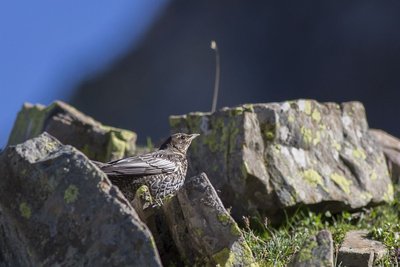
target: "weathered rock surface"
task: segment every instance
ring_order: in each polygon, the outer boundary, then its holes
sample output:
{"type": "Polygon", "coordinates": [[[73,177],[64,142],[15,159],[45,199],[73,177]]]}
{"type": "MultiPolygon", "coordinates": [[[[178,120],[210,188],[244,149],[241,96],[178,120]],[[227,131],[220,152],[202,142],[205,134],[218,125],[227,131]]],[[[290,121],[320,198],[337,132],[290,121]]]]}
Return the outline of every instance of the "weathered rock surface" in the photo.
{"type": "Polygon", "coordinates": [[[206,175],[203,173],[188,179],[182,189],[178,192],[177,196],[166,201],[161,209],[155,211],[141,210],[149,198],[146,195],[146,190],[138,190],[138,195],[141,195],[140,200],[136,197],[135,202],[143,204],[135,205],[139,212],[145,222],[150,224],[158,246],[161,251],[165,251],[165,248],[172,247],[169,239],[173,239],[174,245],[172,249],[177,250],[183,263],[188,266],[192,266],[196,264],[199,266],[241,266],[256,266],[251,251],[247,245],[238,226],[224,207],[217,194],[208,179],[206,175]],[[163,227],[168,226],[167,230],[163,227]]]}
{"type": "Polygon", "coordinates": [[[133,155],[135,151],[136,134],[131,131],[105,126],[90,117],[85,115],[74,108],[60,101],[56,101],[47,107],[40,105],[34,105],[26,103],[18,114],[17,118],[8,142],[9,145],[14,145],[34,137],[45,131],[49,133],[63,143],[71,145],[78,149],[91,159],[104,162],[124,157],[133,155]]]}
{"type": "Polygon", "coordinates": [[[394,183],[400,184],[400,140],[384,131],[376,129],[370,129],[370,132],[375,138],[381,146],[384,152],[387,162],[388,167],[394,183]]]}
{"type": "Polygon", "coordinates": [[[388,253],[386,248],[381,242],[369,239],[367,230],[355,230],[347,232],[344,240],[339,250],[337,264],[341,266],[352,267],[366,266],[371,267],[373,266],[374,261],[381,259],[386,253],[388,253]]]}
{"type": "Polygon", "coordinates": [[[381,148],[370,135],[363,105],[357,102],[344,103],[340,105],[332,103],[320,103],[310,100],[299,100],[280,103],[245,105],[233,108],[226,108],[214,113],[191,113],[181,116],[170,116],[170,124],[173,132],[190,132],[202,134],[192,144],[189,153],[189,176],[204,170],[212,177],[211,181],[226,206],[232,206],[233,215],[239,219],[242,215],[257,214],[266,215],[273,219],[282,208],[289,209],[305,204],[316,210],[329,210],[333,212],[355,209],[369,205],[392,201],[393,197],[393,187],[381,148]]]}
{"type": "Polygon", "coordinates": [[[333,262],[334,258],[333,249],[333,241],[331,233],[327,230],[322,230],[305,243],[299,252],[295,254],[292,261],[288,266],[297,267],[332,267],[334,266],[333,262]]]}
{"type": "Polygon", "coordinates": [[[20,145],[7,147],[0,155],[0,229],[0,266],[161,266],[159,258],[151,234],[118,189],[110,183],[106,176],[81,153],[71,146],[65,146],[49,135],[45,133],[20,145]]]}

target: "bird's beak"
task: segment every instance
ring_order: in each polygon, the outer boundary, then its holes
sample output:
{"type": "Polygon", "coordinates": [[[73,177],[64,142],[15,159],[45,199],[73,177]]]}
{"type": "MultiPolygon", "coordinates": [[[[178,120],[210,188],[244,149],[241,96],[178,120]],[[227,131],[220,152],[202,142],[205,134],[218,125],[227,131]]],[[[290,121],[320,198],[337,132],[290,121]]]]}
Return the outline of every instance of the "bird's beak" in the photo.
{"type": "Polygon", "coordinates": [[[192,140],[201,134],[191,134],[190,136],[190,140],[192,140]]]}

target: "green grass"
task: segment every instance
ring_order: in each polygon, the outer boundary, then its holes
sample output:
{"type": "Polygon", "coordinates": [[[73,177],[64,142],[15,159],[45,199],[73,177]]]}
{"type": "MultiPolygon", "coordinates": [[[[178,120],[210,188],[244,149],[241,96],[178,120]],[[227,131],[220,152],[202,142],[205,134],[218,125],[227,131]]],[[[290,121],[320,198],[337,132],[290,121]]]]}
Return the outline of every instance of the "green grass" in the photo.
{"type": "Polygon", "coordinates": [[[400,191],[397,187],[395,201],[389,205],[378,206],[355,213],[344,212],[340,214],[332,215],[328,212],[324,214],[320,214],[304,211],[299,211],[285,221],[281,226],[276,228],[271,226],[265,221],[264,222],[258,218],[245,219],[244,235],[256,259],[260,266],[286,266],[290,261],[295,253],[301,248],[305,241],[322,229],[327,229],[331,231],[333,237],[335,249],[337,251],[347,231],[358,229],[365,229],[369,230],[371,238],[383,242],[389,250],[389,254],[377,263],[384,266],[397,266],[396,263],[400,256],[400,191]],[[252,226],[257,223],[256,231],[252,226]]]}

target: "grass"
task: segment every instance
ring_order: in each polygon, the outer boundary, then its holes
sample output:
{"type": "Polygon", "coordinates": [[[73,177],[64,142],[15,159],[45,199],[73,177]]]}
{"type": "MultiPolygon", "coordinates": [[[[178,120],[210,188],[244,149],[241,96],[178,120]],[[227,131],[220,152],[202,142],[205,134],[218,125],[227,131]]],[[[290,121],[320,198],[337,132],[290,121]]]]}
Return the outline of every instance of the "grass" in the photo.
{"type": "Polygon", "coordinates": [[[328,212],[323,214],[319,214],[307,211],[299,211],[289,218],[279,227],[275,228],[269,225],[267,221],[263,221],[258,218],[245,218],[244,236],[253,252],[255,258],[260,266],[285,266],[289,263],[296,252],[300,250],[305,241],[322,229],[327,229],[331,231],[333,237],[335,249],[337,251],[347,231],[358,229],[368,229],[371,238],[383,242],[389,250],[389,254],[375,264],[382,266],[397,266],[400,261],[400,188],[396,188],[396,197],[394,202],[389,205],[378,206],[355,213],[344,212],[340,214],[333,215],[328,212]],[[258,225],[257,230],[249,226],[254,224],[255,220],[258,225]]]}

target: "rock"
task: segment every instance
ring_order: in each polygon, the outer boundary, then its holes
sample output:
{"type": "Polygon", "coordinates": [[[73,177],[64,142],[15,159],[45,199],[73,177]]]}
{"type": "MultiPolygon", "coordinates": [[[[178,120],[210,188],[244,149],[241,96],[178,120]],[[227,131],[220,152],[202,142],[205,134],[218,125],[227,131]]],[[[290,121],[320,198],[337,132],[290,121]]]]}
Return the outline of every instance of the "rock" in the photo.
{"type": "MultiPolygon", "coordinates": [[[[173,239],[169,229],[168,223],[165,215],[162,209],[158,208],[153,208],[154,203],[147,186],[143,185],[137,191],[134,200],[132,201],[132,205],[135,209],[140,219],[146,224],[153,235],[161,260],[164,266],[184,266],[180,256],[173,239]]],[[[183,235],[188,234],[186,233],[182,233],[183,235]]]]}
{"type": "Polygon", "coordinates": [[[272,222],[280,219],[282,209],[293,210],[302,205],[308,205],[312,210],[337,212],[356,209],[369,205],[390,202],[393,198],[393,188],[381,149],[369,132],[363,105],[357,102],[344,103],[340,105],[332,103],[320,103],[310,100],[298,100],[280,103],[245,105],[233,108],[224,108],[214,113],[191,113],[181,116],[170,116],[170,124],[173,132],[192,132],[201,134],[192,144],[189,151],[189,175],[204,171],[210,174],[212,184],[220,192],[220,196],[226,207],[231,205],[234,218],[251,215],[268,216],[272,222]]]}
{"type": "Polygon", "coordinates": [[[18,114],[17,118],[8,142],[9,146],[24,142],[26,140],[37,136],[45,130],[64,144],[68,144],[73,146],[82,152],[91,159],[104,162],[133,155],[135,151],[136,134],[131,131],[105,126],[80,112],[74,108],[60,101],[56,101],[47,107],[40,105],[34,105],[26,103],[18,114]]]}
{"type": "Polygon", "coordinates": [[[333,241],[331,233],[327,230],[322,230],[305,243],[299,252],[295,254],[289,266],[296,267],[329,267],[334,267],[333,261],[334,257],[333,250],[333,241]]]}
{"type": "Polygon", "coordinates": [[[94,164],[80,152],[71,146],[63,145],[46,132],[17,146],[9,146],[0,154],[0,171],[2,175],[0,181],[0,254],[0,266],[161,266],[159,258],[151,234],[121,193],[94,164]]]}
{"type": "MultiPolygon", "coordinates": [[[[150,227],[156,239],[163,235],[162,241],[158,243],[165,248],[165,244],[169,245],[171,237],[184,265],[191,266],[195,265],[202,266],[258,266],[255,262],[250,249],[244,239],[240,229],[229,213],[224,207],[217,194],[209,181],[205,173],[201,174],[187,179],[182,189],[178,192],[177,196],[170,199],[165,202],[161,210],[156,211],[158,218],[163,218],[158,223],[159,227],[154,227],[154,217],[150,220],[149,212],[140,212],[146,222],[150,222],[153,227],[150,227]],[[162,227],[166,225],[170,229],[167,231],[162,227]]],[[[144,190],[138,190],[139,194],[146,195],[144,190]]],[[[141,198],[146,200],[141,203],[147,203],[148,198],[146,196],[141,198]]],[[[169,262],[163,262],[165,266],[169,262]]]]}
{"type": "Polygon", "coordinates": [[[392,177],[393,182],[400,185],[400,140],[393,136],[382,130],[374,129],[370,129],[371,136],[372,134],[375,138],[381,146],[384,152],[387,161],[388,167],[392,177]]]}
{"type": "Polygon", "coordinates": [[[375,261],[381,259],[384,255],[388,253],[386,248],[381,242],[369,239],[367,230],[354,230],[346,233],[345,238],[339,250],[338,255],[337,263],[339,266],[354,267],[365,266],[372,267],[374,262],[375,261]]]}

